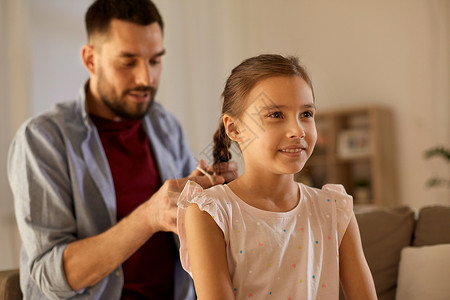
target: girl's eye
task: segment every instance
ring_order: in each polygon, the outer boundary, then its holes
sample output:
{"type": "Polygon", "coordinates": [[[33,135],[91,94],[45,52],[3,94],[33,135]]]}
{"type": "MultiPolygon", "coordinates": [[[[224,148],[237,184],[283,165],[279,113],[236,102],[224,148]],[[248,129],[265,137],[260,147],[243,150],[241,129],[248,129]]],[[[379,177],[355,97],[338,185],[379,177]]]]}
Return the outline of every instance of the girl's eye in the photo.
{"type": "Polygon", "coordinates": [[[305,111],[307,112],[303,112],[301,115],[301,117],[306,118],[312,118],[314,116],[313,112],[309,111],[305,111]]]}
{"type": "Polygon", "coordinates": [[[275,113],[271,113],[267,116],[270,118],[283,118],[283,114],[280,112],[273,112],[275,113]]]}

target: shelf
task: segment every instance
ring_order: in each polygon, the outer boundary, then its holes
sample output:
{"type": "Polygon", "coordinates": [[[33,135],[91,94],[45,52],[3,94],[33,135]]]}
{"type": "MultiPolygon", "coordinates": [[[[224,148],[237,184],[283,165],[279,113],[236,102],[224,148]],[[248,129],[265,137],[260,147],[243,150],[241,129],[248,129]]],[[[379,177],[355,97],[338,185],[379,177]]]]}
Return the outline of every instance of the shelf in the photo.
{"type": "Polygon", "coordinates": [[[384,108],[375,106],[369,106],[322,112],[317,112],[315,119],[318,133],[318,139],[315,150],[302,171],[296,175],[296,179],[313,186],[320,188],[327,183],[343,184],[347,192],[353,195],[355,204],[381,206],[394,204],[397,198],[395,161],[393,155],[393,135],[391,115],[390,111],[384,108]],[[366,190],[361,191],[361,186],[368,186],[366,190]]]}

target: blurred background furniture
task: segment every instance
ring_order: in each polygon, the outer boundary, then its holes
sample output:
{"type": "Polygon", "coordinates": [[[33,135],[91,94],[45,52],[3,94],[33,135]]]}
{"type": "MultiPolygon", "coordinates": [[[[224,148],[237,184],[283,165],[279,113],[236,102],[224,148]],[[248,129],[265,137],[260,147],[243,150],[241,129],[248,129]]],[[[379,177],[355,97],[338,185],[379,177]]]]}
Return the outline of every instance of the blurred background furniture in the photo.
{"type": "Polygon", "coordinates": [[[302,171],[296,174],[296,180],[311,186],[319,188],[328,183],[335,183],[342,184],[348,193],[354,196],[354,205],[367,205],[392,206],[398,201],[397,188],[397,177],[395,153],[394,129],[391,110],[378,105],[366,105],[368,106],[353,107],[317,112],[315,118],[318,134],[318,139],[313,153],[302,171]]]}
{"type": "MultiPolygon", "coordinates": [[[[417,213],[408,207],[381,208],[371,207],[355,208],[355,213],[360,230],[364,252],[373,276],[379,300],[446,299],[450,299],[450,284],[441,284],[443,280],[450,278],[450,268],[443,267],[450,265],[450,206],[429,206],[421,208],[417,213]],[[432,270],[427,270],[423,267],[418,267],[412,272],[407,271],[419,258],[426,262],[424,265],[434,266],[432,270]],[[431,288],[435,282],[441,282],[437,288],[431,288]],[[436,265],[443,265],[437,269],[436,265]]],[[[340,299],[344,299],[342,292],[340,299]]]]}
{"type": "Polygon", "coordinates": [[[0,300],[22,300],[23,296],[20,289],[19,274],[19,269],[14,269],[12,270],[8,270],[0,271],[0,300]]]}

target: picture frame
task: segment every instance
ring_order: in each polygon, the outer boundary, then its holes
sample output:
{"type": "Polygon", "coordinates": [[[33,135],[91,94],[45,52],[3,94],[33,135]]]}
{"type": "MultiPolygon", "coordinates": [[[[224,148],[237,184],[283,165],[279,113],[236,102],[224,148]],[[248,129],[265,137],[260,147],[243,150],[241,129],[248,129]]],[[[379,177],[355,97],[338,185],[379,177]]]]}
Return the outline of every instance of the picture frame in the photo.
{"type": "Polygon", "coordinates": [[[338,142],[337,153],[339,157],[344,159],[357,158],[361,158],[370,156],[372,152],[372,142],[370,132],[368,129],[349,129],[341,132],[338,137],[338,142]]]}

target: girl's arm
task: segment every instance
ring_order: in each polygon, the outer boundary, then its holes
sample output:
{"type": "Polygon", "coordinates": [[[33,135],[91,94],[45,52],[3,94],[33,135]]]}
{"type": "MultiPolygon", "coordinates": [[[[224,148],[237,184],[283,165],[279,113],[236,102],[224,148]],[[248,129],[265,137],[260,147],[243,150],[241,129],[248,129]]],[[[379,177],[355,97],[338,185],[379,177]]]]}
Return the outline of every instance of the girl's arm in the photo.
{"type": "Polygon", "coordinates": [[[234,296],[227,263],[224,237],[222,232],[213,219],[209,214],[199,209],[197,205],[192,205],[187,208],[185,218],[185,227],[191,268],[198,299],[203,300],[213,299],[228,300],[235,299],[234,296]]]}
{"type": "Polygon", "coordinates": [[[358,224],[354,215],[353,214],[347,229],[344,235],[339,248],[339,256],[340,278],[343,291],[346,299],[349,300],[354,300],[377,299],[375,287],[372,276],[363,252],[358,224]]]}

